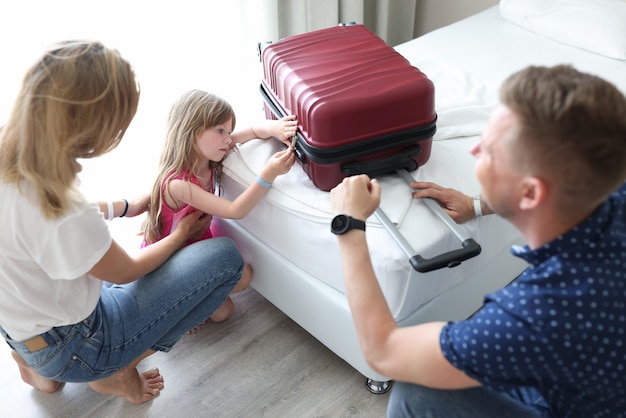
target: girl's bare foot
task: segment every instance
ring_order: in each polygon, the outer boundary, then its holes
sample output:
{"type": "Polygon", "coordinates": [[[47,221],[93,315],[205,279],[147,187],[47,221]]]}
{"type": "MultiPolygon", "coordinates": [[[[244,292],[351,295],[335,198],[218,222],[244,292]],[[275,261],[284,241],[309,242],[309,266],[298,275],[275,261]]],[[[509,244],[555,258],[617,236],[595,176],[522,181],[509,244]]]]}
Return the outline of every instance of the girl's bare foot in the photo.
{"type": "Polygon", "coordinates": [[[21,377],[24,382],[41,391],[48,393],[52,393],[58,390],[63,384],[62,382],[55,381],[42,376],[26,363],[21,356],[12,350],[11,352],[12,356],[18,365],[21,377]]]}
{"type": "Polygon", "coordinates": [[[240,279],[233,289],[232,289],[230,293],[231,295],[242,291],[249,287],[252,279],[253,270],[249,264],[245,264],[243,269],[242,274],[240,279]]]}
{"type": "Polygon", "coordinates": [[[134,366],[127,366],[112,376],[93,382],[89,382],[89,386],[95,391],[103,394],[119,396],[134,404],[140,404],[151,400],[158,395],[163,387],[163,378],[156,367],[140,374],[134,366]]]}
{"type": "Polygon", "coordinates": [[[207,321],[206,320],[202,322],[189,331],[188,330],[187,335],[192,335],[196,333],[205,325],[207,321]]]}
{"type": "MultiPolygon", "coordinates": [[[[231,298],[227,296],[227,298],[214,312],[209,319],[214,322],[222,322],[226,320],[231,317],[234,312],[234,304],[231,298]]],[[[194,327],[194,328],[187,332],[187,335],[192,335],[196,333],[205,325],[207,321],[206,320],[201,323],[194,327]]]]}
{"type": "Polygon", "coordinates": [[[231,298],[227,297],[225,301],[220,306],[209,318],[214,322],[221,322],[226,320],[232,316],[234,312],[234,304],[231,298]]]}
{"type": "MultiPolygon", "coordinates": [[[[231,317],[234,312],[234,304],[231,298],[229,296],[218,309],[211,315],[209,319],[214,322],[222,322],[226,320],[231,317]]],[[[192,335],[196,333],[205,325],[207,321],[204,321],[189,331],[186,335],[192,335]]]]}
{"type": "MultiPolygon", "coordinates": [[[[231,298],[227,297],[220,307],[211,315],[209,319],[214,322],[223,322],[232,316],[234,312],[234,304],[231,298]]],[[[244,267],[241,278],[230,293],[231,294],[240,292],[244,290],[250,285],[252,277],[252,269],[249,264],[245,264],[244,267]]],[[[186,335],[192,335],[199,331],[206,322],[204,321],[189,331],[186,335]]]]}

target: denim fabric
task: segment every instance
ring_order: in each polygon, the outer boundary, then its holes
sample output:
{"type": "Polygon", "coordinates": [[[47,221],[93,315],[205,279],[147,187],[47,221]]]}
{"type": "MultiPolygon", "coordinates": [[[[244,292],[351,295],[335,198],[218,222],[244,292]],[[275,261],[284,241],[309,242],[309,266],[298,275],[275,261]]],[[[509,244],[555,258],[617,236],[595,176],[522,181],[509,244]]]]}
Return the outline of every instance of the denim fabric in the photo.
{"type": "Polygon", "coordinates": [[[530,389],[518,389],[515,394],[498,392],[482,387],[460,390],[438,390],[401,382],[394,382],[388,406],[387,417],[392,418],[412,417],[431,418],[489,418],[493,417],[520,418],[550,417],[549,411],[544,408],[545,404],[537,392],[530,389]]]}
{"type": "Polygon", "coordinates": [[[41,335],[50,346],[32,353],[22,343],[13,341],[1,330],[4,337],[23,359],[43,376],[62,382],[83,382],[97,380],[113,374],[137,358],[149,349],[167,352],[188,331],[205,320],[222,304],[241,277],[244,264],[242,257],[232,241],[227,238],[214,238],[192,244],[175,253],[166,263],[151,273],[132,283],[124,285],[103,286],[99,302],[93,313],[83,321],[73,325],[57,327],[41,335]]]}

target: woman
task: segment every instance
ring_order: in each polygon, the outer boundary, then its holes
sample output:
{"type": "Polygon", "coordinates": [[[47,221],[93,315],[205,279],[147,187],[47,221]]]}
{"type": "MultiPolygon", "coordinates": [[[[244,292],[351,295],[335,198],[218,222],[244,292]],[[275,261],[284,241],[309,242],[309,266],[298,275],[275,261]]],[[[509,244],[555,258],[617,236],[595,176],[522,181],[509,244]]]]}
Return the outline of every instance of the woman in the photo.
{"type": "Polygon", "coordinates": [[[97,42],[71,41],[52,46],[27,72],[9,121],[0,131],[0,220],[4,232],[0,236],[0,332],[11,347],[23,380],[38,389],[52,393],[64,382],[86,382],[99,393],[121,396],[133,403],[145,402],[157,395],[163,386],[163,379],[156,368],[140,374],[135,365],[156,351],[169,351],[179,338],[212,314],[225,300],[240,278],[244,264],[241,256],[231,241],[220,238],[198,242],[178,251],[188,240],[203,234],[211,220],[200,212],[193,212],[182,220],[172,234],[131,257],[110,236],[105,220],[118,216],[136,216],[148,208],[148,196],[132,201],[90,203],[76,190],[77,175],[81,168],[76,159],[96,157],[116,148],[137,110],[139,91],[132,68],[117,52],[97,42]],[[114,286],[102,286],[103,281],[111,282],[114,286]]]}

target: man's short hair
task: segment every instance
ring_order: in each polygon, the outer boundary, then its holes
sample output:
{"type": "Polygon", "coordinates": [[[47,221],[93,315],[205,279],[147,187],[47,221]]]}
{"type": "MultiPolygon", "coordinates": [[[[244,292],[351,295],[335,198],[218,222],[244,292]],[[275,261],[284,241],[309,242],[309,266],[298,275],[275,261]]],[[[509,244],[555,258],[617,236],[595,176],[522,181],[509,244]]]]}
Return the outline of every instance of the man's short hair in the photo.
{"type": "Polygon", "coordinates": [[[500,101],[518,117],[519,129],[514,141],[514,156],[519,159],[519,167],[530,175],[547,177],[556,187],[564,205],[581,198],[598,203],[626,180],[626,98],[614,85],[596,76],[581,72],[568,65],[560,65],[552,67],[531,66],[511,75],[503,84],[500,91],[500,101]]]}

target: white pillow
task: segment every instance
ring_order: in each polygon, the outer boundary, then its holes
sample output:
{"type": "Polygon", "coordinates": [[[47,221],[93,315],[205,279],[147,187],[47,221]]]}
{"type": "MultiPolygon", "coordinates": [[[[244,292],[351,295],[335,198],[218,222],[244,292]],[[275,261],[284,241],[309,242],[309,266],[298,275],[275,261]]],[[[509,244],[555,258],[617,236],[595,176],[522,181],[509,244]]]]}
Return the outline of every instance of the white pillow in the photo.
{"type": "Polygon", "coordinates": [[[500,14],[510,22],[557,41],[616,59],[626,60],[626,0],[500,0],[500,14]]]}

